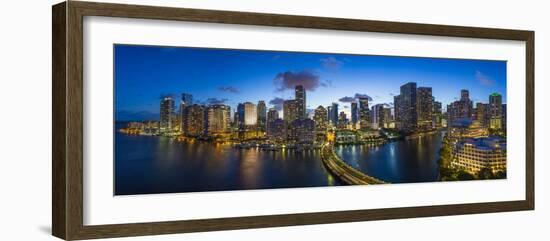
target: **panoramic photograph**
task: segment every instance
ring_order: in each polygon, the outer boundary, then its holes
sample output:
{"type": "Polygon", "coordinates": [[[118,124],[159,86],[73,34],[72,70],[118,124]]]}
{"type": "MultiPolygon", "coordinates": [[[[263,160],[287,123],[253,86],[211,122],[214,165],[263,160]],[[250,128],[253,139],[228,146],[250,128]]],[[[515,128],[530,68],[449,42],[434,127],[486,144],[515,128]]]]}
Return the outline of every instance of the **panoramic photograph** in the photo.
{"type": "Polygon", "coordinates": [[[114,44],[114,195],[124,195],[291,188],[303,188],[354,185],[368,185],[506,179],[507,162],[506,153],[506,61],[299,52],[114,44]]]}

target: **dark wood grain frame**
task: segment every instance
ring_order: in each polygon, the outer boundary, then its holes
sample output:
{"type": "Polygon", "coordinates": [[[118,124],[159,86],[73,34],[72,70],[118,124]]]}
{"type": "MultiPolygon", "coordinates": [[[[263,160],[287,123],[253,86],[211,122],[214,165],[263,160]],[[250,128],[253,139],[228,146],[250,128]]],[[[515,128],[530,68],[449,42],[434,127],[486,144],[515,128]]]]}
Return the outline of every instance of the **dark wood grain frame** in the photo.
{"type": "Polygon", "coordinates": [[[69,240],[180,233],[222,230],[333,223],[435,216],[530,210],[534,210],[534,38],[534,31],[529,31],[408,23],[315,17],[190,9],[69,1],[52,6],[52,57],[53,105],[52,192],[52,235],[69,240]],[[124,224],[86,226],[83,223],[83,21],[83,16],[98,16],[202,22],[340,30],[458,37],[524,41],[526,45],[525,53],[526,63],[526,157],[526,187],[525,200],[482,203],[359,210],[227,218],[124,224]]]}

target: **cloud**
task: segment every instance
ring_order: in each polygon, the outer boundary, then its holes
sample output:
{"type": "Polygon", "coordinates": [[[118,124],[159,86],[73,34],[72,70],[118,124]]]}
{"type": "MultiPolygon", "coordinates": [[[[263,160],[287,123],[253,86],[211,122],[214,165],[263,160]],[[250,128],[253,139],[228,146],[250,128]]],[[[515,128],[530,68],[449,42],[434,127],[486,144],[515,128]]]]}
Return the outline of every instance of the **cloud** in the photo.
{"type": "Polygon", "coordinates": [[[219,99],[217,98],[209,98],[205,101],[209,104],[211,105],[215,105],[226,104],[224,103],[228,101],[228,99],[226,98],[219,99]]]}
{"type": "Polygon", "coordinates": [[[274,106],[275,109],[279,111],[281,111],[283,108],[284,99],[277,97],[275,97],[275,98],[269,101],[269,104],[274,106]]]}
{"type": "Polygon", "coordinates": [[[321,58],[320,60],[321,64],[324,68],[332,70],[336,70],[340,68],[344,63],[344,62],[337,59],[333,57],[330,57],[326,58],[321,58]]]}
{"type": "Polygon", "coordinates": [[[350,103],[358,101],[359,98],[366,98],[370,101],[374,100],[369,96],[365,94],[356,93],[353,97],[346,96],[339,99],[340,102],[346,103],[350,103]]]}
{"type": "Polygon", "coordinates": [[[287,89],[294,89],[298,85],[302,85],[306,90],[313,91],[318,88],[321,84],[319,76],[309,71],[303,70],[305,71],[296,72],[288,71],[277,74],[273,81],[276,87],[276,91],[283,91],[287,89]]]}
{"type": "Polygon", "coordinates": [[[373,100],[369,95],[365,94],[356,93],[354,97],[355,97],[355,99],[363,98],[367,98],[369,100],[367,101],[371,101],[373,100]]]}
{"type": "Polygon", "coordinates": [[[390,96],[397,96],[399,94],[389,93],[390,96]]]}
{"type": "Polygon", "coordinates": [[[481,85],[490,86],[494,85],[495,84],[495,80],[491,78],[491,77],[484,74],[480,71],[478,70],[476,70],[475,77],[479,82],[481,85]]]}
{"type": "Polygon", "coordinates": [[[341,98],[340,97],[339,101],[345,103],[349,103],[354,102],[356,101],[355,97],[352,97],[346,96],[341,98]]]}
{"type": "Polygon", "coordinates": [[[231,86],[221,86],[217,88],[219,89],[218,90],[223,92],[234,93],[235,93],[235,94],[240,92],[240,90],[235,87],[231,86]]]}

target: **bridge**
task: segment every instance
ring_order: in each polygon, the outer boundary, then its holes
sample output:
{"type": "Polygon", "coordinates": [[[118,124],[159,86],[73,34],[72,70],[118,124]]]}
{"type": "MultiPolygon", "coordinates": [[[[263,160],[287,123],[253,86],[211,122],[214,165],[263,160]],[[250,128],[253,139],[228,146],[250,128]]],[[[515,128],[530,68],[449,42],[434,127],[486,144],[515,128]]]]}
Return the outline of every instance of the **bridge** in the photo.
{"type": "Polygon", "coordinates": [[[329,172],[347,184],[352,185],[362,185],[383,184],[388,183],[378,179],[370,176],[354,168],[343,161],[334,151],[332,142],[326,142],[321,149],[321,156],[323,163],[329,172]]]}

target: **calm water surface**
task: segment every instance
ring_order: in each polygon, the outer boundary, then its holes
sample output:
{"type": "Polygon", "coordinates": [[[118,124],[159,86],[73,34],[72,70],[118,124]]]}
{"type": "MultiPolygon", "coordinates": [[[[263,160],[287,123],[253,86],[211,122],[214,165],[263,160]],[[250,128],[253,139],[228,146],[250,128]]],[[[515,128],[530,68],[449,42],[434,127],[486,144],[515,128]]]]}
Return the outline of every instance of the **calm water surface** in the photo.
{"type": "Polygon", "coordinates": [[[430,182],[438,180],[438,167],[439,152],[442,142],[444,133],[438,132],[434,134],[408,140],[389,142],[381,146],[374,147],[353,145],[344,145],[335,147],[336,152],[345,162],[367,174],[388,182],[393,183],[430,182]]]}
{"type": "Polygon", "coordinates": [[[291,151],[267,152],[257,148],[245,149],[238,149],[231,146],[204,142],[179,142],[169,138],[153,136],[133,136],[115,132],[115,195],[163,193],[211,191],[254,189],[331,186],[340,184],[324,169],[319,151],[308,151],[299,153],[291,151]]]}
{"type": "MultiPolygon", "coordinates": [[[[314,187],[342,185],[326,171],[321,161],[319,151],[307,151],[303,152],[285,151],[273,152],[263,151],[258,148],[238,149],[228,145],[194,141],[179,142],[166,137],[148,136],[133,136],[115,132],[115,195],[191,192],[303,187],[314,187]]],[[[347,163],[370,175],[392,183],[421,182],[436,181],[438,172],[437,158],[443,134],[438,134],[411,140],[391,142],[379,147],[359,146],[337,146],[336,151],[347,163]]],[[[122,128],[122,124],[117,123],[117,129],[122,128]]]]}

